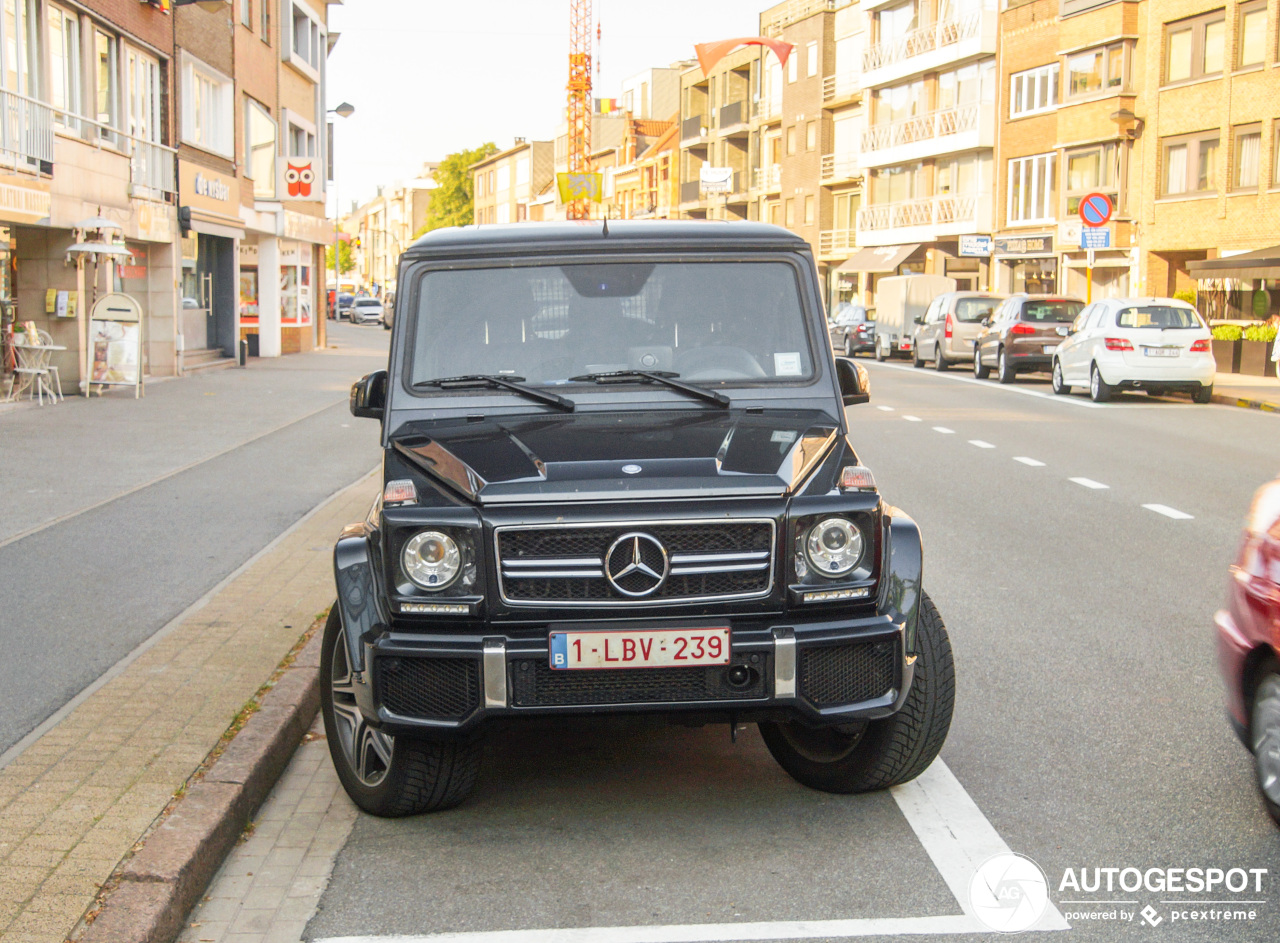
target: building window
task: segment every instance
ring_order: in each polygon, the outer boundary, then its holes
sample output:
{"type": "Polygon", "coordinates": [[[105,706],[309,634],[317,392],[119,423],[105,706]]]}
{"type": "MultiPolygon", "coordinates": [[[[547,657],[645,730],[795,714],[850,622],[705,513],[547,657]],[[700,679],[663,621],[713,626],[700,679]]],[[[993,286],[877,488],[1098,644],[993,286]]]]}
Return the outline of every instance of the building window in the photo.
{"type": "Polygon", "coordinates": [[[1259,186],[1260,166],[1261,124],[1247,125],[1234,128],[1232,183],[1232,190],[1254,190],[1259,186]]]}
{"type": "Polygon", "coordinates": [[[230,78],[184,54],[182,66],[182,137],[185,142],[227,157],[234,156],[232,91],[233,84],[230,78]]]}
{"type": "Polygon", "coordinates": [[[127,132],[144,141],[159,143],[162,139],[161,103],[164,85],[161,76],[161,67],[159,61],[140,51],[130,47],[126,53],[127,105],[127,132]]]}
{"type": "Polygon", "coordinates": [[[815,150],[817,145],[817,125],[816,121],[809,121],[806,125],[806,150],[811,151],[815,150]]]}
{"type": "Polygon", "coordinates": [[[1173,83],[1221,73],[1223,69],[1225,45],[1225,11],[1219,10],[1212,13],[1167,25],[1165,33],[1166,54],[1165,63],[1165,83],[1173,83]]]}
{"type": "Polygon", "coordinates": [[[318,78],[326,39],[319,23],[305,6],[295,2],[292,6],[292,23],[285,25],[290,34],[284,48],[288,53],[287,60],[313,78],[318,78]]]}
{"type": "MultiPolygon", "coordinates": [[[[252,17],[251,0],[239,0],[241,22],[243,26],[252,29],[252,17]]],[[[259,0],[264,3],[268,0],[259,0]]]]}
{"type": "Polygon", "coordinates": [[[1107,195],[1118,210],[1120,206],[1118,187],[1117,148],[1115,144],[1108,143],[1066,152],[1065,156],[1066,166],[1065,192],[1066,198],[1066,215],[1073,218],[1077,216],[1081,199],[1093,192],[1101,192],[1107,195]]]}
{"type": "Polygon", "coordinates": [[[264,43],[270,43],[270,0],[259,0],[259,5],[260,37],[264,43]]]}
{"type": "Polygon", "coordinates": [[[1010,118],[1040,113],[1055,108],[1058,102],[1059,65],[1055,63],[1013,74],[1010,78],[1011,85],[1010,98],[1010,118]]]}
{"type": "Polygon", "coordinates": [[[962,157],[954,157],[938,158],[935,167],[935,191],[939,194],[969,195],[981,192],[984,173],[983,160],[975,154],[962,157]]]}
{"type": "Polygon", "coordinates": [[[886,167],[875,170],[872,176],[870,200],[873,205],[899,203],[914,199],[919,196],[922,187],[923,165],[918,162],[909,164],[886,167]]]}
{"type": "Polygon", "coordinates": [[[833,220],[835,231],[851,231],[855,229],[857,213],[861,202],[861,195],[857,193],[845,193],[834,196],[834,207],[833,220]]]}
{"type": "MultiPolygon", "coordinates": [[[[114,127],[118,125],[120,95],[118,65],[118,43],[117,38],[100,30],[95,30],[96,86],[96,120],[103,125],[114,127]]],[[[100,129],[100,134],[107,139],[115,136],[105,127],[100,129]]]]}
{"type": "Polygon", "coordinates": [[[0,19],[0,87],[35,98],[38,93],[38,81],[40,56],[37,27],[39,21],[37,0],[3,0],[3,15],[0,19]]]}
{"type": "Polygon", "coordinates": [[[502,163],[496,170],[496,192],[501,193],[510,189],[510,165],[506,163],[502,163]]]}
{"type": "Polygon", "coordinates": [[[815,41],[809,41],[806,46],[806,69],[808,77],[815,77],[818,73],[819,62],[818,59],[818,43],[815,41]]]}
{"type": "Polygon", "coordinates": [[[1070,56],[1066,61],[1068,77],[1067,82],[1067,96],[1072,97],[1096,94],[1103,91],[1124,87],[1124,43],[1116,43],[1105,47],[1100,47],[1070,56]]]}
{"type": "Polygon", "coordinates": [[[798,79],[798,56],[794,48],[787,60],[787,78],[788,84],[793,83],[798,79]]]}
{"type": "Polygon", "coordinates": [[[313,131],[296,123],[291,120],[288,125],[289,156],[296,157],[316,157],[316,137],[313,131]]]}
{"type": "Polygon", "coordinates": [[[785,226],[788,228],[794,228],[795,222],[794,199],[787,199],[785,202],[785,226]]]}
{"type": "Polygon", "coordinates": [[[1280,187],[1280,121],[1274,122],[1275,129],[1272,152],[1273,160],[1272,187],[1280,187]]]}
{"type": "Polygon", "coordinates": [[[515,184],[518,186],[527,186],[530,182],[530,159],[527,157],[521,157],[516,161],[515,178],[515,184]]]}
{"type": "Polygon", "coordinates": [[[1204,193],[1216,191],[1217,187],[1216,175],[1219,138],[1217,131],[1195,135],[1165,139],[1163,143],[1163,194],[1167,196],[1204,193]]]}
{"type": "Polygon", "coordinates": [[[275,199],[275,161],[277,146],[277,127],[266,108],[254,100],[245,98],[245,137],[247,154],[245,175],[253,180],[254,198],[275,199]]]}
{"type": "Polygon", "coordinates": [[[796,130],[794,126],[786,128],[786,152],[788,156],[796,154],[796,130]]]}
{"type": "Polygon", "coordinates": [[[878,89],[873,92],[872,111],[873,123],[880,125],[901,121],[915,116],[923,110],[925,98],[923,80],[916,80],[905,84],[878,89]]]}
{"type": "Polygon", "coordinates": [[[767,212],[768,222],[774,225],[779,225],[781,221],[780,214],[781,207],[777,201],[768,202],[768,210],[767,212]]]}
{"type": "Polygon", "coordinates": [[[53,116],[58,125],[77,131],[80,124],[71,116],[82,114],[81,52],[79,22],[76,16],[55,6],[49,6],[48,11],[50,70],[50,96],[52,105],[60,111],[53,116]]]}
{"type": "Polygon", "coordinates": [[[1255,0],[1255,2],[1241,5],[1239,13],[1239,23],[1240,35],[1237,67],[1242,68],[1261,65],[1265,62],[1265,43],[1267,23],[1267,13],[1266,0],[1255,0]]]}
{"type": "Polygon", "coordinates": [[[1055,154],[1047,153],[1009,161],[1008,220],[1010,224],[1051,221],[1054,217],[1053,210],[1053,194],[1055,183],[1055,154]]]}
{"type": "Polygon", "coordinates": [[[813,225],[815,220],[814,212],[815,208],[815,201],[813,195],[806,195],[804,199],[804,225],[809,226],[813,225]]]}

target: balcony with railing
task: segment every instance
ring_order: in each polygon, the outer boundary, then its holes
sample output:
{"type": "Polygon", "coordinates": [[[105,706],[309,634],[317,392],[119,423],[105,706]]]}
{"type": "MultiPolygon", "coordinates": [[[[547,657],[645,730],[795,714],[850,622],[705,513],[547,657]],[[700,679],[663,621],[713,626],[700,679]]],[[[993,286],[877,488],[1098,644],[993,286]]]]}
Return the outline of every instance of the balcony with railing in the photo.
{"type": "Polygon", "coordinates": [[[680,187],[679,197],[681,205],[700,202],[701,198],[701,186],[699,180],[681,182],[680,187]]]}
{"type": "Polygon", "coordinates": [[[863,84],[867,87],[883,85],[911,75],[926,72],[982,55],[994,55],[997,47],[998,12],[994,8],[977,10],[920,27],[883,42],[867,46],[863,58],[863,84]]]}
{"type": "Polygon", "coordinates": [[[753,174],[754,189],[767,192],[776,192],[780,190],[781,184],[781,165],[773,164],[768,166],[755,168],[753,174]]]}
{"type": "Polygon", "coordinates": [[[127,147],[130,154],[131,180],[131,195],[159,199],[177,192],[175,177],[175,150],[168,146],[131,137],[127,137],[127,147]]]}
{"type": "Polygon", "coordinates": [[[840,257],[846,257],[857,249],[856,238],[856,230],[848,229],[821,231],[819,237],[819,256],[824,259],[840,257]]]}
{"type": "Polygon", "coordinates": [[[48,105],[24,95],[0,89],[0,165],[13,168],[38,171],[42,169],[49,170],[53,160],[54,110],[48,105]]]}
{"type": "Polygon", "coordinates": [[[916,160],[947,153],[995,146],[995,111],[993,105],[976,102],[908,117],[897,121],[872,125],[863,132],[861,142],[864,166],[882,166],[916,160]]]}
{"type": "Polygon", "coordinates": [[[782,109],[781,100],[765,97],[753,102],[753,119],[769,124],[780,122],[782,109]]]}
{"type": "Polygon", "coordinates": [[[762,33],[768,36],[776,36],[787,26],[801,21],[817,13],[834,10],[838,0],[788,0],[769,9],[762,17],[762,33]]]}
{"type": "Polygon", "coordinates": [[[718,127],[721,133],[730,136],[741,133],[745,135],[748,131],[749,106],[745,100],[740,100],[721,106],[718,111],[718,127]]]}
{"type": "Polygon", "coordinates": [[[990,193],[980,194],[942,194],[890,203],[874,203],[862,207],[857,213],[857,245],[862,246],[888,245],[910,242],[931,242],[943,237],[976,232],[989,232],[991,227],[992,198],[990,193]]]}
{"type": "Polygon", "coordinates": [[[861,97],[863,85],[863,74],[859,71],[847,71],[826,76],[823,81],[823,106],[830,107],[852,103],[861,97]]]}
{"type": "Polygon", "coordinates": [[[826,185],[855,179],[861,175],[861,169],[858,157],[854,155],[843,155],[827,154],[822,156],[821,163],[821,182],[826,185]]]}
{"type": "Polygon", "coordinates": [[[683,119],[681,125],[681,147],[687,147],[705,145],[708,119],[703,115],[692,115],[683,119]]]}

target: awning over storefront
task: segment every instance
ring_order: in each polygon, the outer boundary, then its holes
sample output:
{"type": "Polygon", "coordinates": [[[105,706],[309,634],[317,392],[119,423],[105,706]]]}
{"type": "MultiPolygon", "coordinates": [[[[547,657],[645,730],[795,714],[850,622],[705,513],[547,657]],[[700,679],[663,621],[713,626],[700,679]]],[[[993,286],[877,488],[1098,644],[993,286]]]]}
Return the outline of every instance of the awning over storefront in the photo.
{"type": "Polygon", "coordinates": [[[1238,279],[1243,280],[1280,279],[1280,245],[1227,257],[1197,261],[1187,261],[1187,269],[1190,275],[1198,280],[1207,279],[1238,279]]]}
{"type": "Polygon", "coordinates": [[[918,243],[892,246],[868,247],[862,249],[836,268],[836,272],[891,273],[920,247],[918,243]]]}

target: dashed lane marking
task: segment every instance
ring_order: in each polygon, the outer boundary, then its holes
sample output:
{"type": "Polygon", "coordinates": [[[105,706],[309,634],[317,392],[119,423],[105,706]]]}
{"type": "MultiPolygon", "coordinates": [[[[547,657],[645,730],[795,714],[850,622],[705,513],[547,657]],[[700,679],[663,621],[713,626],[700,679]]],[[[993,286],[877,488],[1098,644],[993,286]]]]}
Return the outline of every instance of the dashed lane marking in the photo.
{"type": "Polygon", "coordinates": [[[910,422],[922,422],[921,418],[916,416],[910,415],[903,415],[903,419],[910,422]]]}
{"type": "Polygon", "coordinates": [[[1072,477],[1069,480],[1084,487],[1095,490],[1109,489],[1108,485],[1083,477],[1072,477]]]}
{"type": "Polygon", "coordinates": [[[1015,461],[1031,467],[1044,467],[1045,463],[1029,457],[1021,456],[1017,456],[1012,459],[1015,461]]]}
{"type": "Polygon", "coordinates": [[[933,430],[939,433],[949,435],[954,434],[954,430],[946,427],[940,426],[933,426],[933,430]]]}
{"type": "Polygon", "coordinates": [[[878,405],[877,409],[881,411],[890,412],[894,411],[894,407],[886,405],[878,405]]]}
{"type": "Polygon", "coordinates": [[[1191,515],[1171,507],[1161,504],[1143,504],[1142,507],[1146,509],[1165,516],[1175,520],[1186,520],[1193,519],[1193,515],[1191,515]]]}
{"type": "Polygon", "coordinates": [[[975,440],[969,440],[969,444],[982,449],[993,449],[997,446],[983,440],[973,439],[975,440]]]}
{"type": "Polygon", "coordinates": [[[1060,396],[1045,392],[1015,385],[999,384],[944,372],[915,370],[912,366],[886,363],[874,363],[874,369],[884,368],[909,372],[918,377],[972,384],[994,391],[1020,394],[1058,403],[1093,409],[1124,408],[1129,404],[1121,403],[1101,404],[1073,396],[1060,396]]]}

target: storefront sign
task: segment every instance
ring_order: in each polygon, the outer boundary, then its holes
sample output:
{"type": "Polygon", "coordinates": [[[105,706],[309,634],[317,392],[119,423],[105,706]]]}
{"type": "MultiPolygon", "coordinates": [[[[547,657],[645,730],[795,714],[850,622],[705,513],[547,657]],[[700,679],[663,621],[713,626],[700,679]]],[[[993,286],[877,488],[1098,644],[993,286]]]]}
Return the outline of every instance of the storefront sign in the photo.
{"type": "Polygon", "coordinates": [[[994,242],[994,252],[996,256],[1015,255],[1030,255],[1051,254],[1054,250],[1054,240],[1051,234],[1011,237],[995,237],[994,242]]]}
{"type": "Polygon", "coordinates": [[[235,177],[179,160],[179,202],[215,219],[232,220],[239,225],[239,182],[235,177]]]}
{"type": "Polygon", "coordinates": [[[324,194],[319,171],[320,163],[317,158],[297,157],[278,158],[276,162],[279,177],[277,184],[277,197],[283,200],[307,200],[314,201],[323,199],[324,194]]]}
{"type": "Polygon", "coordinates": [[[239,246],[240,260],[242,266],[248,265],[255,266],[259,263],[259,248],[257,244],[242,241],[239,246]]]}
{"type": "Polygon", "coordinates": [[[138,198],[130,200],[132,211],[126,225],[126,237],[152,242],[172,243],[175,226],[175,210],[171,205],[138,198]]]}
{"type": "Polygon", "coordinates": [[[284,210],[284,228],[283,237],[313,244],[330,244],[333,240],[333,223],[323,216],[314,216],[289,210],[284,210]]]}
{"type": "Polygon", "coordinates": [[[51,209],[51,196],[49,182],[42,180],[5,175],[0,177],[0,220],[15,222],[33,222],[50,217],[51,209]]]}
{"type": "Polygon", "coordinates": [[[959,255],[963,257],[989,257],[992,252],[992,240],[990,236],[980,235],[961,235],[959,239],[959,255]]]}
{"type": "Polygon", "coordinates": [[[1085,227],[1081,233],[1080,244],[1081,248],[1090,249],[1101,249],[1110,248],[1111,242],[1111,233],[1109,228],[1085,227]]]}

